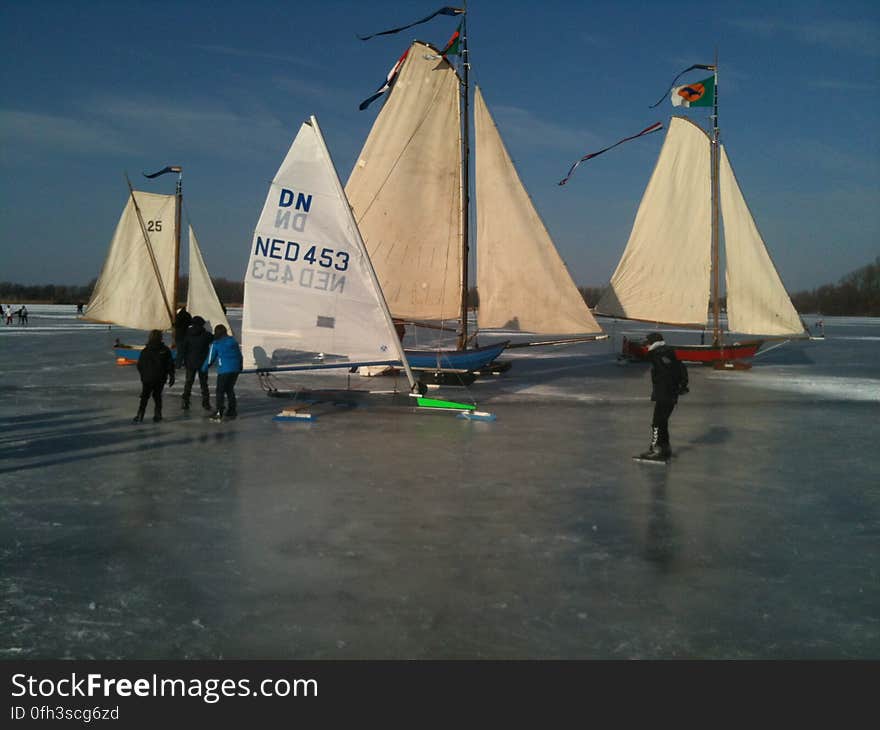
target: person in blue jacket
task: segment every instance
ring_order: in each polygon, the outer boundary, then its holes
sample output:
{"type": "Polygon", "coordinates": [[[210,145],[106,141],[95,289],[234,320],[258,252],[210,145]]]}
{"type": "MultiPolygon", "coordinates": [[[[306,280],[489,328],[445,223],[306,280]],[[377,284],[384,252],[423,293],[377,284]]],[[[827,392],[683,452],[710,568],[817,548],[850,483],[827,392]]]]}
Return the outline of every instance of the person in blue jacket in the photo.
{"type": "Polygon", "coordinates": [[[242,354],[238,343],[233,337],[229,335],[224,325],[217,325],[214,329],[214,338],[201,369],[206,374],[212,364],[217,363],[216,405],[217,410],[210,419],[216,422],[235,419],[237,415],[236,398],[234,391],[234,386],[242,367],[242,354]],[[226,397],[230,403],[227,411],[224,407],[226,397]]]}

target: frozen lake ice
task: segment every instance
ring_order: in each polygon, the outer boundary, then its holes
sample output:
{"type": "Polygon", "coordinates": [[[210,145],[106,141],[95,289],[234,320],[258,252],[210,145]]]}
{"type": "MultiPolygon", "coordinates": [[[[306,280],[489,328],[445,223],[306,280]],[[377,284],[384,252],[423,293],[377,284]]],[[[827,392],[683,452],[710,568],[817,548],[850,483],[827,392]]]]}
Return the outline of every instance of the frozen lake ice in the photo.
{"type": "MultiPolygon", "coordinates": [[[[475,402],[498,417],[489,424],[367,403],[352,409],[322,405],[313,423],[272,422],[285,402],[265,397],[253,375],[239,379],[239,420],[219,425],[179,409],[180,383],[165,392],[165,422],[131,425],[140,386],[135,368],[114,365],[112,341],[143,342],[146,334],[76,321],[73,307],[31,306],[29,327],[0,325],[0,591],[0,658],[879,658],[880,650],[880,464],[877,447],[880,398],[880,319],[825,318],[826,341],[785,344],[758,355],[751,371],[732,372],[690,367],[691,389],[670,420],[674,458],[668,467],[634,463],[629,457],[647,447],[651,414],[648,368],[615,362],[621,333],[639,327],[603,321],[613,340],[566,347],[510,351],[511,370],[463,389],[443,388],[437,395],[475,402]]],[[[343,373],[278,378],[279,384],[344,387],[349,378],[343,373]]],[[[394,380],[351,377],[352,387],[387,389],[394,380]]]]}

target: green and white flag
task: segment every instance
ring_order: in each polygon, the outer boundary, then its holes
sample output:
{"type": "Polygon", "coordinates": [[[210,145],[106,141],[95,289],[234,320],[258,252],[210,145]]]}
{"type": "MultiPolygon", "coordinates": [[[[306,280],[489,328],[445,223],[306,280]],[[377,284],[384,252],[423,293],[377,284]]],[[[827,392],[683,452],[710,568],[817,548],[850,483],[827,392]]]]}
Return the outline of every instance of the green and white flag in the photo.
{"type": "Polygon", "coordinates": [[[715,97],[715,80],[713,75],[703,80],[694,83],[678,86],[672,88],[670,98],[673,106],[696,107],[706,107],[713,106],[715,97]]]}

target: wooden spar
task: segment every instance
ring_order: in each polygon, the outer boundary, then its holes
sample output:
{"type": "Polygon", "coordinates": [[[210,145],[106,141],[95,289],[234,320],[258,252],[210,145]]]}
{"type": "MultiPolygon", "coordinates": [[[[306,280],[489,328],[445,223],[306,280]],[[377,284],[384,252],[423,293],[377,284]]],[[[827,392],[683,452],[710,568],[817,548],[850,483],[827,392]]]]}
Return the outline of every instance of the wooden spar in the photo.
{"type": "Polygon", "coordinates": [[[711,145],[711,196],[712,204],[711,221],[712,229],[711,234],[713,282],[712,291],[713,335],[713,344],[717,346],[721,343],[720,312],[720,280],[719,209],[719,177],[720,155],[718,116],[718,59],[716,50],[714,69],[714,94],[712,119],[713,123],[713,131],[711,145]]]}
{"type": "Polygon", "coordinates": [[[159,287],[170,321],[170,326],[173,330],[174,320],[174,314],[168,300],[168,297],[150,240],[149,235],[136,199],[134,195],[134,190],[128,177],[126,174],[126,181],[130,192],[130,196],[137,216],[147,250],[159,287]]]}
{"type": "Polygon", "coordinates": [[[458,343],[458,350],[466,349],[468,339],[468,305],[469,233],[469,57],[467,41],[467,9],[465,0],[463,4],[464,10],[462,22],[461,47],[462,61],[462,87],[461,100],[462,118],[461,122],[462,136],[462,170],[461,174],[462,242],[461,299],[461,327],[458,343]]]}
{"type": "Polygon", "coordinates": [[[181,166],[178,176],[176,187],[175,231],[175,252],[174,273],[172,299],[172,345],[176,347],[176,329],[174,326],[174,315],[176,314],[179,292],[180,238],[181,240],[181,220],[182,198],[182,168],[181,166]]]}

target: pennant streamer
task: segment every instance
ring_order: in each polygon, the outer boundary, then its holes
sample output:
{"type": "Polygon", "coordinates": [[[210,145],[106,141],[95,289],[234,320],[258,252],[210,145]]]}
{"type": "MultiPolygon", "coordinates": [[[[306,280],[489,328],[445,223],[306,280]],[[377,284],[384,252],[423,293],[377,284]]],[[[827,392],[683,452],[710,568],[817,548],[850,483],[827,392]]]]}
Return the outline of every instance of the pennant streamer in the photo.
{"type": "Polygon", "coordinates": [[[438,10],[432,14],[420,20],[404,26],[376,33],[366,36],[358,36],[359,39],[364,41],[378,36],[385,35],[394,34],[404,30],[429,21],[438,15],[453,16],[465,13],[463,8],[455,8],[450,6],[446,6],[438,10]]]}
{"type": "Polygon", "coordinates": [[[715,66],[709,65],[695,64],[681,72],[675,77],[669,87],[669,88],[657,102],[648,108],[654,108],[661,104],[666,97],[670,94],[677,81],[686,73],[692,70],[698,69],[715,71],[715,66]]]}
{"type": "Polygon", "coordinates": [[[566,184],[578,166],[583,162],[593,158],[623,143],[654,132],[663,128],[662,123],[658,122],[641,131],[637,134],[623,139],[614,144],[599,151],[585,155],[573,164],[565,178],[557,184],[561,186],[566,184]]]}
{"type": "Polygon", "coordinates": [[[178,166],[168,166],[163,169],[155,173],[151,174],[143,173],[144,177],[151,179],[167,173],[182,173],[182,167],[178,166]]]}
{"type": "Polygon", "coordinates": [[[364,110],[375,100],[387,92],[393,83],[399,70],[409,51],[408,48],[394,65],[388,73],[384,84],[380,86],[374,94],[360,103],[359,109],[364,110]]]}

